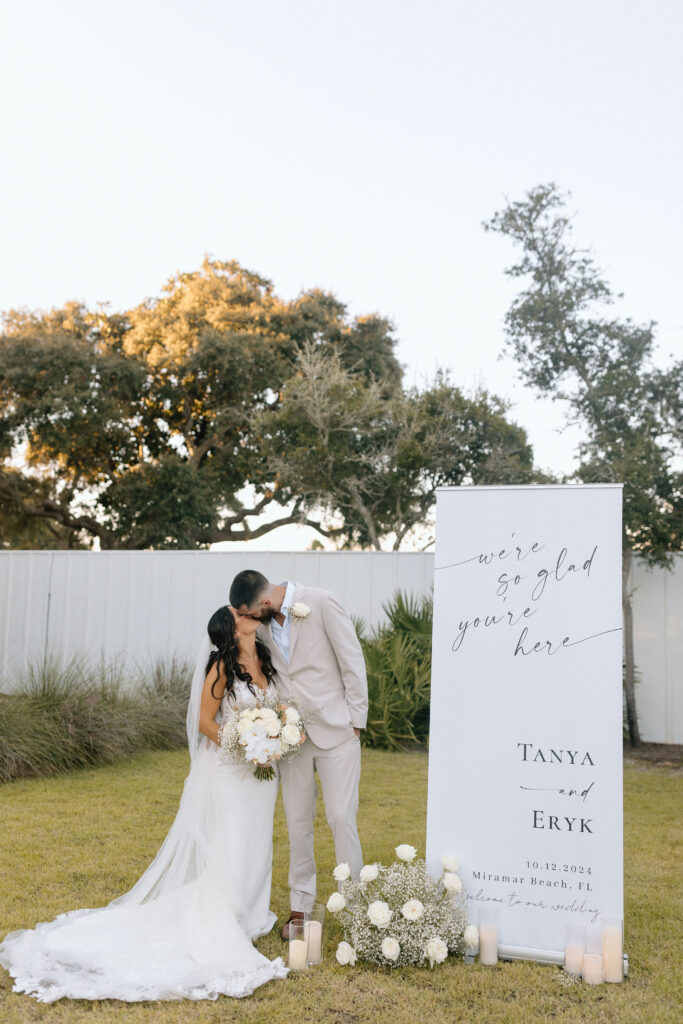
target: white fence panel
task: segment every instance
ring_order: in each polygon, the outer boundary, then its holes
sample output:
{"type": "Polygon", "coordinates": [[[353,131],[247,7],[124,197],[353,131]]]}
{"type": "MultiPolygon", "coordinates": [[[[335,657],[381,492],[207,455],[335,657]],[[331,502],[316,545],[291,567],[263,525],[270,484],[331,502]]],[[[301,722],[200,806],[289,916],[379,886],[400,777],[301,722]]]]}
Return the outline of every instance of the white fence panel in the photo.
{"type": "MultiPolygon", "coordinates": [[[[144,667],[160,656],[175,655],[192,661],[210,614],[227,600],[230,582],[238,570],[252,566],[275,582],[290,578],[334,591],[350,613],[372,626],[384,621],[382,606],[399,589],[419,595],[432,592],[433,555],[429,553],[389,552],[277,552],[133,551],[101,552],[1,551],[0,556],[0,687],[10,690],[14,676],[32,660],[41,660],[46,652],[124,658],[144,667]]],[[[636,559],[633,570],[635,655],[640,677],[636,692],[643,739],[653,742],[683,743],[683,555],[677,555],[673,572],[648,569],[636,559]]]]}
{"type": "Polygon", "coordinates": [[[649,569],[644,563],[635,561],[632,572],[635,658],[639,680],[636,686],[636,696],[641,732],[644,739],[652,742],[683,743],[683,555],[678,554],[672,572],[656,569],[649,569]]]}
{"type": "Polygon", "coordinates": [[[399,588],[417,595],[431,592],[433,556],[416,553],[316,552],[272,553],[257,552],[245,558],[244,552],[147,551],[120,552],[0,551],[0,675],[5,689],[11,688],[13,676],[31,661],[41,660],[46,654],[85,654],[93,658],[123,658],[143,666],[159,657],[173,655],[193,660],[211,613],[228,599],[229,586],[236,572],[246,567],[257,569],[275,583],[289,578],[334,591],[348,611],[370,627],[384,620],[383,606],[399,588]]]}

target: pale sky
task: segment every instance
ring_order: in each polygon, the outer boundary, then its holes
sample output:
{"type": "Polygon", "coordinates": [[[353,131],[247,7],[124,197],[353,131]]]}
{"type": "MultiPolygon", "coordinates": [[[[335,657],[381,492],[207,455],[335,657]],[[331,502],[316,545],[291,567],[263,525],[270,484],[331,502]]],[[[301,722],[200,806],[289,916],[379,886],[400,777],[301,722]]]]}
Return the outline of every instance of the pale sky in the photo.
{"type": "MultiPolygon", "coordinates": [[[[576,435],[557,434],[562,412],[516,384],[512,362],[497,360],[503,344],[502,320],[515,288],[502,274],[514,255],[507,241],[482,232],[481,221],[537,183],[554,180],[573,193],[577,241],[592,247],[611,284],[625,295],[617,311],[640,321],[657,320],[661,365],[683,347],[680,250],[683,237],[683,4],[678,0],[313,0],[117,0],[116,4],[84,0],[0,0],[0,183],[1,187],[0,308],[48,308],[71,299],[126,308],[155,295],[172,272],[196,270],[206,252],[269,276],[285,299],[312,285],[331,290],[356,313],[378,312],[394,320],[408,383],[425,382],[439,365],[450,368],[454,382],[467,389],[481,383],[516,403],[511,415],[528,430],[539,466],[568,472],[576,435]]],[[[301,540],[284,531],[261,539],[260,547],[298,547],[301,540]]]]}

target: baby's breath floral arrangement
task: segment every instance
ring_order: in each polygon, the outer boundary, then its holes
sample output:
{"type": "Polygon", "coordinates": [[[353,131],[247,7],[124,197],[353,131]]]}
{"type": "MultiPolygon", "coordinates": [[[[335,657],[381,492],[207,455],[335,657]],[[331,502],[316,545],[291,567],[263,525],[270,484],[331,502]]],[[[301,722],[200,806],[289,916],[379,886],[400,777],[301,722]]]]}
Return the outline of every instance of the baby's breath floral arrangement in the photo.
{"type": "Polygon", "coordinates": [[[266,781],[275,778],[274,762],[289,760],[297,755],[306,738],[306,730],[304,717],[295,702],[288,698],[286,703],[276,695],[267,694],[255,705],[230,714],[219,730],[220,758],[225,761],[242,763],[260,780],[266,781]]]}
{"type": "Polygon", "coordinates": [[[362,868],[358,881],[351,878],[348,864],[338,864],[333,873],[341,888],[330,895],[326,909],[340,918],[345,940],[338,945],[336,960],[343,965],[354,965],[357,959],[391,967],[406,965],[435,965],[445,961],[449,953],[462,955],[478,944],[478,930],[468,922],[456,858],[443,856],[441,877],[436,881],[430,874],[424,860],[417,858],[417,849],[407,844],[396,847],[396,860],[392,865],[368,864],[362,868]]]}

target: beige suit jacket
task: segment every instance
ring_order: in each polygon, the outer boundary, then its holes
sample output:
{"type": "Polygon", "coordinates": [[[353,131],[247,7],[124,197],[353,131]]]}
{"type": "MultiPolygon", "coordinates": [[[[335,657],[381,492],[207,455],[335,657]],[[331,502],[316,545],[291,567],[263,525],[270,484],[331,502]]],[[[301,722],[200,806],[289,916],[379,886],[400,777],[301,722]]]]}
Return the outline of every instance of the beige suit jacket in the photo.
{"type": "Polygon", "coordinates": [[[291,617],[289,662],[287,663],[273,638],[269,623],[259,628],[258,635],[268,646],[278,677],[278,684],[282,695],[296,698],[303,710],[319,711],[310,723],[308,733],[317,746],[327,750],[349,739],[353,735],[353,727],[363,729],[367,723],[368,697],[366,669],[363,654],[352,622],[335,596],[328,591],[295,584],[293,603],[302,602],[310,608],[310,614],[304,618],[291,617]]]}

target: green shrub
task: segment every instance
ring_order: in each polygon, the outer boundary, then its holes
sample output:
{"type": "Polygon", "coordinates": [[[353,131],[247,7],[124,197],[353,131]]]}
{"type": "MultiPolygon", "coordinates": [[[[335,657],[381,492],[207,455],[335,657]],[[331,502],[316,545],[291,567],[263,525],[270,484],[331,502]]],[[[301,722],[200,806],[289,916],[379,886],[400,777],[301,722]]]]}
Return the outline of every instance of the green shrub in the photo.
{"type": "Polygon", "coordinates": [[[413,745],[426,743],[428,737],[431,665],[432,601],[427,597],[416,598],[398,592],[389,604],[383,607],[389,621],[365,637],[363,626],[359,624],[360,639],[367,665],[369,700],[368,726],[362,735],[364,745],[396,750],[413,745]]]}
{"type": "Polygon", "coordinates": [[[75,657],[66,661],[53,657],[29,667],[10,694],[0,695],[0,783],[23,777],[52,775],[78,768],[110,763],[145,750],[179,748],[186,744],[185,721],[191,674],[188,666],[173,660],[157,663],[149,676],[140,670],[131,676],[117,663],[94,664],[75,657]]]}

